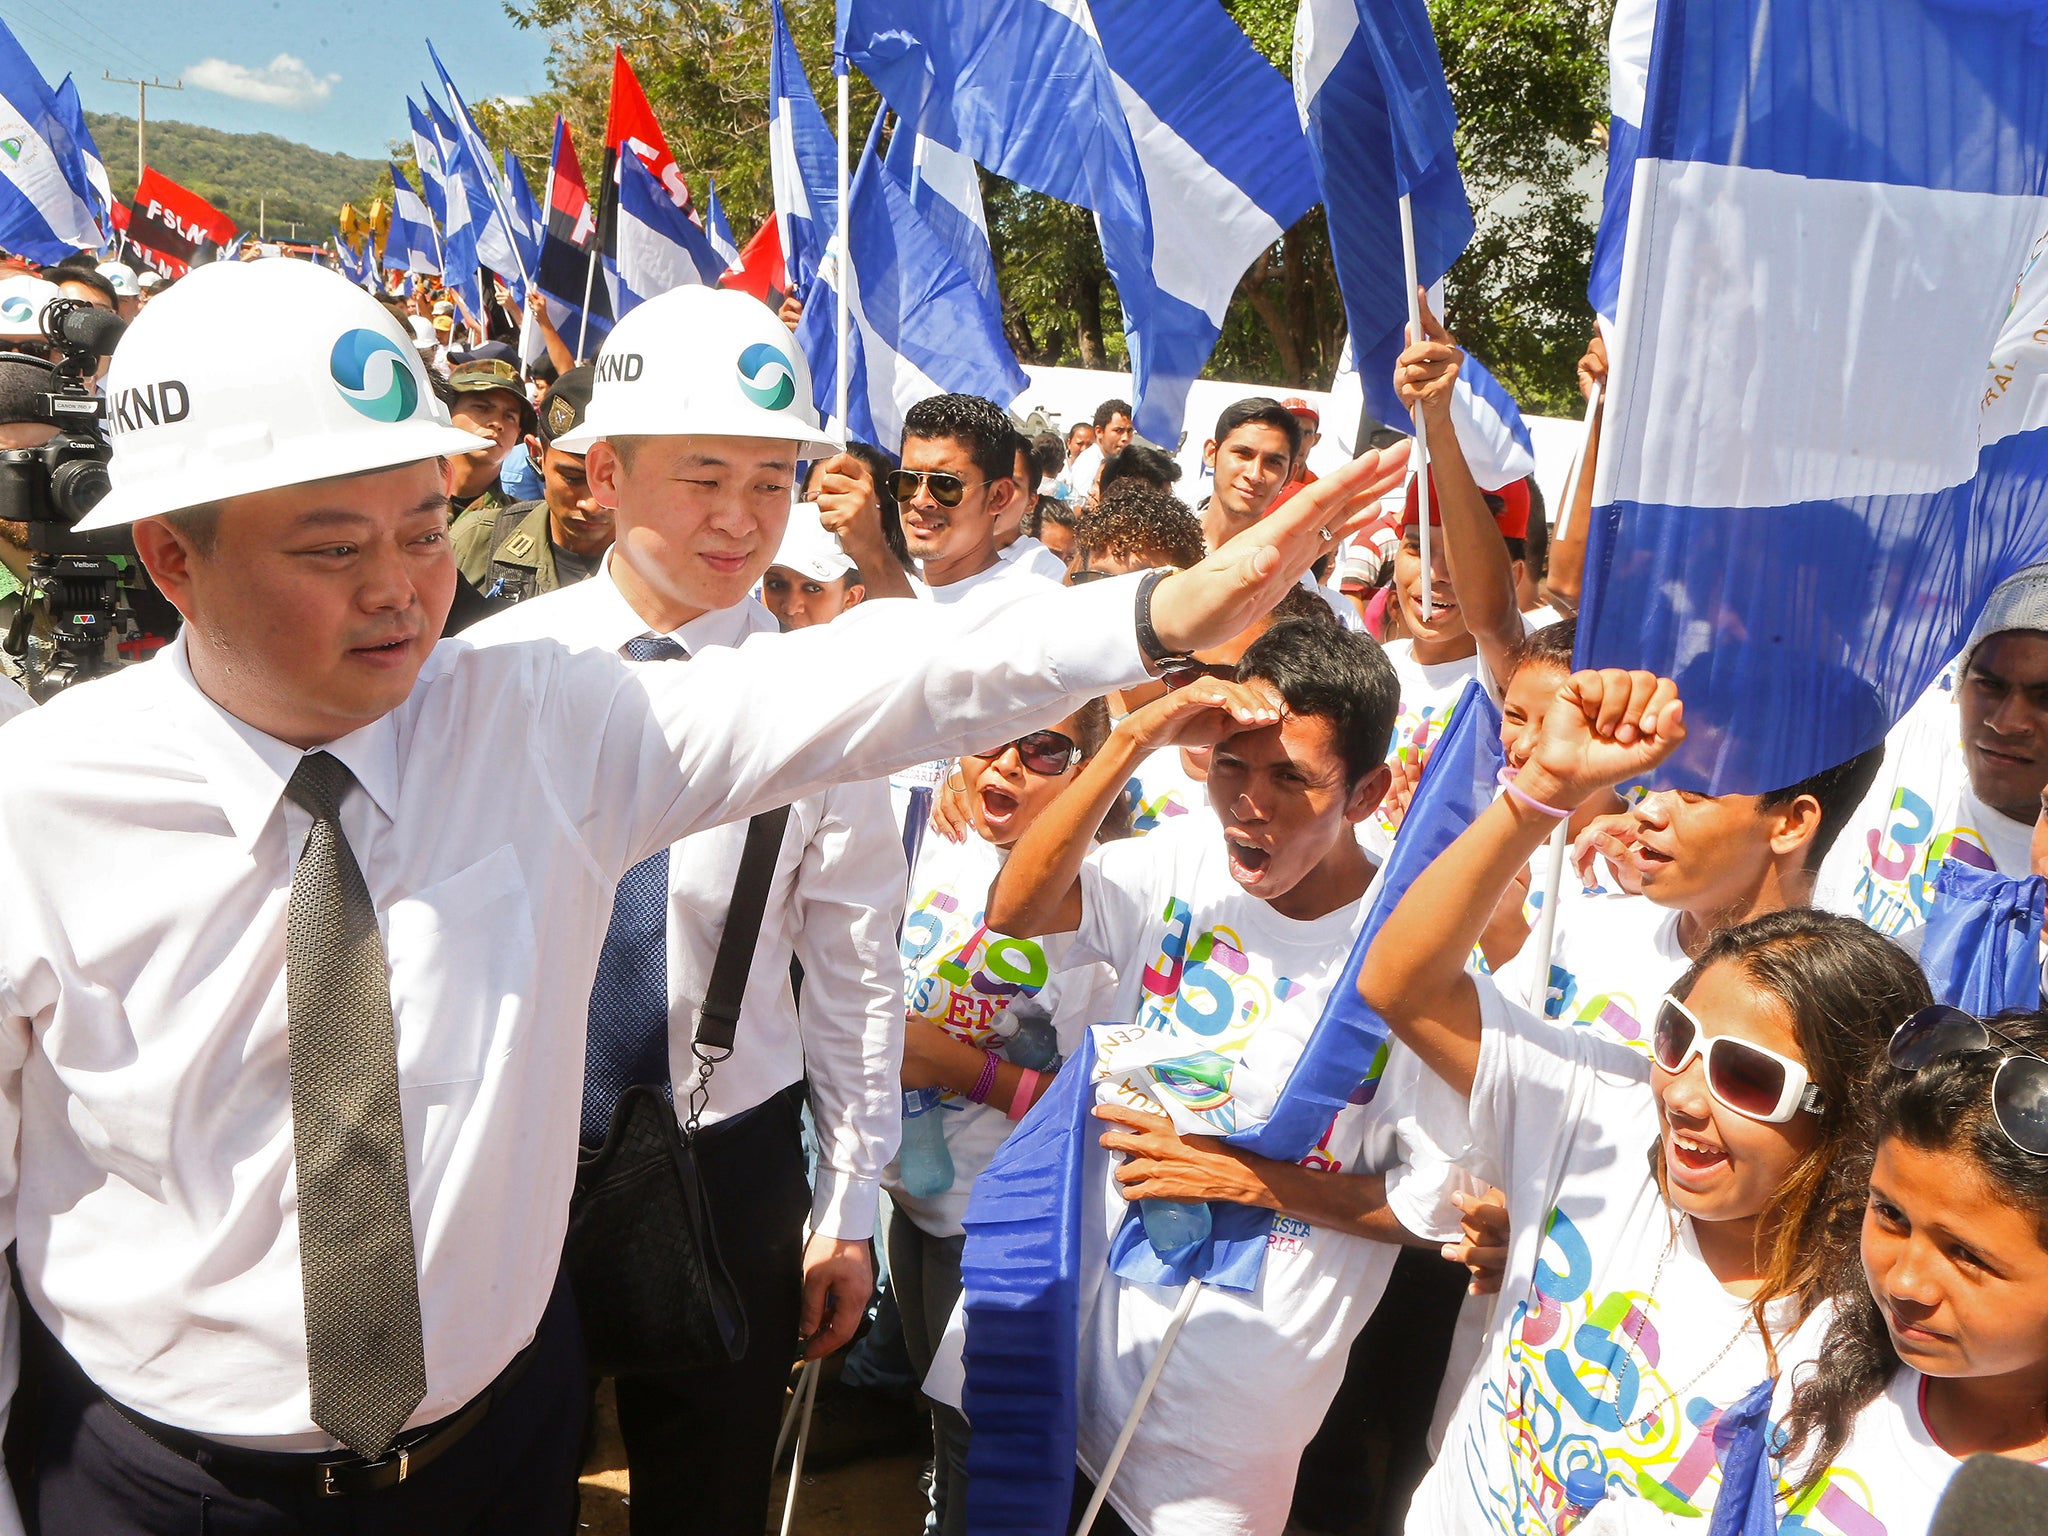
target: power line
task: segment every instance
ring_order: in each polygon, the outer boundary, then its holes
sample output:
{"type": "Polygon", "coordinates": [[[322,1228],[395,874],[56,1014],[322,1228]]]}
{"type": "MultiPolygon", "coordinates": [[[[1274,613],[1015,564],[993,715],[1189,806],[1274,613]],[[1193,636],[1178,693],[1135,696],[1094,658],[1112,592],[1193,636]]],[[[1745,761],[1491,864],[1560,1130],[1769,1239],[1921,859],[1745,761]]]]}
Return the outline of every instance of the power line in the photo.
{"type": "MultiPolygon", "coordinates": [[[[78,31],[63,18],[31,10],[36,26],[17,18],[15,24],[61,52],[81,51],[86,59],[106,55],[106,47],[78,31]],[[63,36],[54,36],[44,28],[55,28],[63,36]]],[[[139,74],[151,68],[150,64],[134,48],[96,27],[120,55],[126,55],[139,74]]]]}
{"type": "Polygon", "coordinates": [[[154,64],[130,44],[95,21],[89,11],[82,9],[66,13],[65,18],[37,11],[38,18],[70,31],[69,22],[75,19],[103,39],[119,54],[124,54],[139,74],[145,71],[154,72],[154,64]]]}

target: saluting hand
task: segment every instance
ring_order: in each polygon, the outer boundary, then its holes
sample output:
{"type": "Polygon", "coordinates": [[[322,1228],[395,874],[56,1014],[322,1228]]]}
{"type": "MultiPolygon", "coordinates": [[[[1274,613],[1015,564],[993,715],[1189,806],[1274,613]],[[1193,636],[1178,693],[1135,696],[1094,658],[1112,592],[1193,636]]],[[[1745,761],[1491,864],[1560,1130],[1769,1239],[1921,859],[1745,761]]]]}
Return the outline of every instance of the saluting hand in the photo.
{"type": "Polygon", "coordinates": [[[1166,694],[1130,714],[1116,729],[1136,748],[1144,752],[1165,746],[1209,746],[1239,732],[1279,723],[1282,703],[1268,683],[1240,683],[1217,679],[1204,679],[1166,694]]]}
{"type": "Polygon", "coordinates": [[[1185,653],[1222,645],[1272,610],[1318,559],[1372,520],[1379,498],[1402,482],[1408,450],[1405,442],[1387,450],[1370,450],[1308,486],[1196,565],[1164,578],[1153,593],[1152,621],[1161,642],[1174,651],[1185,653]]]}

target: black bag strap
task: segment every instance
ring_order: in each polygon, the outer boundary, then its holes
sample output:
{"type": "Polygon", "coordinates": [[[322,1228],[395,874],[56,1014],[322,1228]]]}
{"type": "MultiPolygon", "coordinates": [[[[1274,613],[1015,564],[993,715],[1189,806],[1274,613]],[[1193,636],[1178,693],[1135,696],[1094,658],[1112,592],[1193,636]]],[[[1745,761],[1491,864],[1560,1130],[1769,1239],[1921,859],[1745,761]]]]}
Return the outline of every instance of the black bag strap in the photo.
{"type": "Polygon", "coordinates": [[[756,815],[750,821],[725,925],[693,1036],[698,1046],[729,1055],[734,1043],[743,995],[757,945],[776,864],[791,808],[786,805],[756,815]]]}

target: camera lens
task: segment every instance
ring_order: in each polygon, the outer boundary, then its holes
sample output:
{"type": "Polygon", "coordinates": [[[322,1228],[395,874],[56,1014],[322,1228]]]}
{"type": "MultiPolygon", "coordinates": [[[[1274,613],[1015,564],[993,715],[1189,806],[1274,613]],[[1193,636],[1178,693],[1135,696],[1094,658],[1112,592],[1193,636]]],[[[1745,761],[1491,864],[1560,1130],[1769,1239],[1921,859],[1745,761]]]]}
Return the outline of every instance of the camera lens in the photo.
{"type": "Polygon", "coordinates": [[[96,457],[71,459],[59,465],[51,474],[51,501],[65,524],[74,525],[105,497],[111,487],[106,462],[96,457]]]}

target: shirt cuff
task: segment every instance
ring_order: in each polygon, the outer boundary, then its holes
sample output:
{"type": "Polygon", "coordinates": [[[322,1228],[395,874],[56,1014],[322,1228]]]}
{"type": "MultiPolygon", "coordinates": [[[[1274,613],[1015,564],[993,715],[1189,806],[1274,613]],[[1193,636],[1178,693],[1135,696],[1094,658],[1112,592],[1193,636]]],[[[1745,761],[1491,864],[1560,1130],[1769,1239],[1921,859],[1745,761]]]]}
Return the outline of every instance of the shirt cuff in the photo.
{"type": "Polygon", "coordinates": [[[811,1225],[813,1234],[846,1241],[862,1241],[873,1238],[877,1222],[880,1188],[879,1179],[857,1177],[821,1166],[817,1170],[811,1225]]]}

